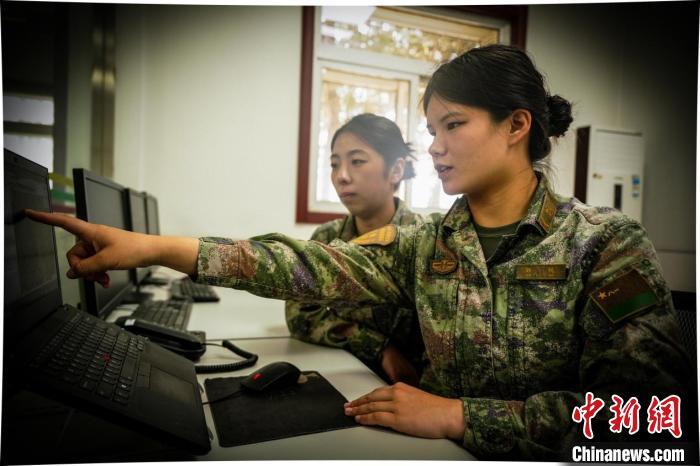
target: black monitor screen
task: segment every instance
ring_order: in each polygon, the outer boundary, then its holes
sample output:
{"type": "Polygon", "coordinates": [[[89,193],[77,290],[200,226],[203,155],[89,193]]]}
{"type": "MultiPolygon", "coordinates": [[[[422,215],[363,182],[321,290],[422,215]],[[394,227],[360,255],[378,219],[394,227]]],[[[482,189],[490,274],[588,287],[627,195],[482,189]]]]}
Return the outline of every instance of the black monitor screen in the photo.
{"type": "Polygon", "coordinates": [[[157,199],[151,195],[147,195],[146,202],[147,209],[147,213],[148,233],[158,235],[160,234],[159,221],[158,206],[157,199]]]}
{"type": "MultiPolygon", "coordinates": [[[[128,189],[128,199],[130,226],[131,231],[142,233],[148,233],[147,227],[146,206],[146,197],[145,193],[135,191],[131,189],[128,189]]],[[[149,272],[148,268],[137,268],[135,272],[135,283],[138,284],[145,279],[149,272]]]]}
{"type": "MultiPolygon", "coordinates": [[[[122,229],[128,229],[128,223],[126,215],[125,190],[121,185],[82,169],[74,169],[74,175],[76,202],[78,217],[92,223],[102,224],[122,229]]],[[[118,304],[125,293],[131,290],[132,286],[128,270],[109,271],[110,283],[108,289],[87,280],[81,280],[81,287],[85,309],[92,314],[104,317],[118,304]]]]}
{"type": "Polygon", "coordinates": [[[53,228],[28,219],[23,212],[26,208],[43,211],[51,211],[47,173],[46,169],[5,149],[4,156],[4,308],[4,320],[5,342],[10,345],[32,326],[61,305],[61,296],[57,265],[53,228]]]}

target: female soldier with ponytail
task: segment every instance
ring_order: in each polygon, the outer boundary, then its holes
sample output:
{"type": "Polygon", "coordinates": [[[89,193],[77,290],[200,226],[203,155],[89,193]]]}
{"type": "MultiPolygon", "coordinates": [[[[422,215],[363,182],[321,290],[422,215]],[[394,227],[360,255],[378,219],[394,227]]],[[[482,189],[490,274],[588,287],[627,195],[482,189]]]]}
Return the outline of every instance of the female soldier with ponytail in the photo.
{"type": "MultiPolygon", "coordinates": [[[[397,125],[385,117],[367,113],[353,117],[335,132],[331,141],[331,180],[338,196],[351,215],[325,223],[316,229],[310,239],[328,244],[335,240],[350,241],[363,234],[389,224],[404,226],[422,223],[422,217],[409,209],[402,200],[394,195],[401,181],[414,177],[410,145],[405,142],[397,125]]],[[[354,305],[343,307],[288,301],[285,308],[287,324],[292,336],[301,340],[346,349],[390,383],[400,381],[417,386],[422,363],[423,345],[414,310],[384,305],[366,307],[354,305]]]]}
{"type": "Polygon", "coordinates": [[[158,263],[190,274],[201,282],[244,289],[262,296],[318,302],[415,308],[428,359],[419,388],[400,383],[379,388],[347,404],[344,411],[360,424],[385,426],[415,436],[453,439],[482,459],[510,458],[571,459],[571,445],[586,440],[572,414],[589,392],[606,403],[592,426],[597,440],[612,436],[607,422],[612,395],[640,400],[640,431],[644,429],[649,398],[683,394],[683,378],[692,371],[681,347],[669,290],[654,249],[642,226],[614,209],[594,207],[554,193],[546,176],[535,168],[550,151],[550,139],[565,134],[572,120],[570,105],[564,98],[548,95],[543,78],[525,52],[511,46],[493,45],[473,49],[439,68],[429,81],[423,104],[433,142],[429,150],[446,194],[463,194],[441,220],[411,227],[388,225],[346,243],[323,244],[274,234],[238,241],[222,238],[169,238],[141,236],[53,214],[31,214],[33,218],[67,228],[83,238],[69,255],[70,277],[85,276],[105,282],[104,271],[116,266],[130,268],[158,263]]]}

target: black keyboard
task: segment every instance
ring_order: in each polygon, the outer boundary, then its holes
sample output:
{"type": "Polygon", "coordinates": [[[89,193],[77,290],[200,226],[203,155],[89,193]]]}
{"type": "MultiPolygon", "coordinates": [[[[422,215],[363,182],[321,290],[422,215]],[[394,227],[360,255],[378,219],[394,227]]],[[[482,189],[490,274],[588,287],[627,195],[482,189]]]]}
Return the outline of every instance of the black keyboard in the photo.
{"type": "Polygon", "coordinates": [[[188,324],[192,308],[193,303],[191,299],[172,299],[168,300],[147,301],[141,304],[138,307],[129,317],[145,320],[164,326],[174,328],[180,330],[185,330],[188,324]]]}
{"type": "Polygon", "coordinates": [[[185,279],[174,281],[171,285],[170,291],[172,296],[187,297],[196,302],[215,302],[219,301],[219,297],[211,286],[204,284],[195,283],[188,278],[185,279]]]}
{"type": "Polygon", "coordinates": [[[66,323],[35,357],[28,366],[32,370],[39,371],[53,378],[58,378],[69,384],[77,386],[86,391],[123,405],[128,403],[136,378],[140,356],[145,346],[145,340],[92,317],[78,314],[66,323]]]}

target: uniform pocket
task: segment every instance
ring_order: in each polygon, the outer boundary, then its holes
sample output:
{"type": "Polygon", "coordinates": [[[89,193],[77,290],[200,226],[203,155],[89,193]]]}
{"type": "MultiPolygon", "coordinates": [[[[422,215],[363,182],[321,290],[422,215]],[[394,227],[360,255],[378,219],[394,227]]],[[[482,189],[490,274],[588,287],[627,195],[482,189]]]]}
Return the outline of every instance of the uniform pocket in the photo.
{"type": "Polygon", "coordinates": [[[455,333],[456,317],[458,313],[457,296],[458,280],[444,278],[436,279],[431,276],[423,276],[418,279],[416,287],[416,311],[426,351],[436,378],[446,387],[453,387],[455,374],[455,333]]]}
{"type": "Polygon", "coordinates": [[[577,378],[577,370],[580,351],[580,344],[576,329],[575,309],[577,296],[580,289],[580,281],[571,278],[556,281],[544,280],[517,280],[512,278],[507,285],[508,293],[508,348],[514,371],[513,375],[524,396],[546,390],[570,388],[577,378]]]}

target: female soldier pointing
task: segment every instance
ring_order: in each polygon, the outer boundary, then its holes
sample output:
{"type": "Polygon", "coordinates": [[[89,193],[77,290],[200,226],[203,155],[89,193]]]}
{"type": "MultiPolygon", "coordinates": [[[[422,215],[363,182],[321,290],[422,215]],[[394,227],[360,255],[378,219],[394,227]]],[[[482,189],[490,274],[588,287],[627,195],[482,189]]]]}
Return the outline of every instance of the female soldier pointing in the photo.
{"type": "MultiPolygon", "coordinates": [[[[71,277],[83,276],[105,282],[104,270],[161,264],[195,276],[200,282],[243,289],[262,296],[316,302],[415,307],[429,360],[418,389],[401,383],[378,389],[346,405],[346,412],[362,424],[386,426],[416,436],[454,438],[479,457],[560,459],[572,442],[584,440],[578,424],[572,421],[573,408],[582,404],[587,391],[605,400],[607,412],[611,396],[637,397],[643,406],[648,397],[681,393],[681,377],[688,373],[688,361],[680,347],[670,296],[654,249],[641,224],[612,209],[592,207],[553,193],[546,176],[534,168],[550,151],[550,138],[564,135],[572,119],[568,101],[547,94],[542,76],[525,53],[514,47],[495,45],[471,50],[439,68],[429,82],[423,103],[433,140],[429,150],[446,194],[464,193],[440,222],[409,227],[388,225],[346,243],[335,241],[329,245],[272,234],[241,241],[219,238],[200,239],[151,237],[91,224],[60,215],[31,213],[32,218],[66,228],[81,239],[68,255],[71,277]]],[[[608,430],[604,423],[595,434],[608,430]]]]}

